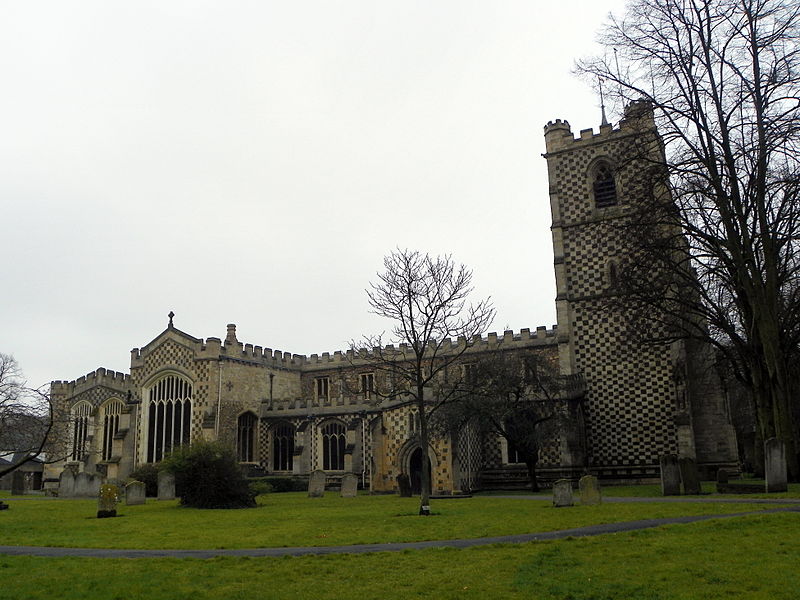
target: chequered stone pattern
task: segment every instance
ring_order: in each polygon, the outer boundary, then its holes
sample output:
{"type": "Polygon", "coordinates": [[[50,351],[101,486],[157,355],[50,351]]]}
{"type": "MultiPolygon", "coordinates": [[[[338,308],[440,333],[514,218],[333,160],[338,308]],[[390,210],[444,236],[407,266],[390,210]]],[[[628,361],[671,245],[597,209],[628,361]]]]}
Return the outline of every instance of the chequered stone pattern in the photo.
{"type": "Polygon", "coordinates": [[[70,407],[80,402],[85,401],[90,403],[95,411],[107,400],[111,398],[117,398],[121,400],[125,400],[125,394],[104,386],[95,386],[76,395],[70,399],[70,407]]]}
{"type": "Polygon", "coordinates": [[[673,414],[672,366],[668,347],[633,347],[625,344],[627,322],[622,313],[604,303],[602,296],[609,292],[608,260],[623,258],[627,248],[624,226],[624,206],[634,200],[638,190],[636,165],[630,163],[619,169],[621,154],[631,141],[610,135],[606,143],[576,144],[575,149],[551,158],[557,163],[551,171],[556,178],[551,183],[560,198],[566,290],[559,290],[570,302],[571,344],[577,372],[583,372],[587,385],[586,406],[588,455],[594,466],[654,464],[659,455],[677,451],[677,445],[673,414]],[[591,173],[596,160],[602,157],[614,166],[619,206],[602,209],[594,208],[591,173]]]}
{"type": "Polygon", "coordinates": [[[456,485],[459,490],[471,490],[475,488],[483,465],[482,446],[480,435],[477,427],[473,424],[469,424],[462,429],[458,434],[457,449],[457,454],[459,458],[460,471],[457,475],[456,485]]]}

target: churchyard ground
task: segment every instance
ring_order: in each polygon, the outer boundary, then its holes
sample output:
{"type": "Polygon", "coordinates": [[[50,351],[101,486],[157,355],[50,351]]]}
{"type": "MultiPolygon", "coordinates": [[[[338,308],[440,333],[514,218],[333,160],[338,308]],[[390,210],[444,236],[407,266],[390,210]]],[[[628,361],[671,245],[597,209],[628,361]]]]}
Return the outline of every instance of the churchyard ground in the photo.
{"type": "MultiPolygon", "coordinates": [[[[424,597],[447,598],[796,598],[800,589],[800,513],[759,514],[601,536],[514,545],[506,544],[460,549],[434,549],[376,553],[274,558],[223,557],[205,560],[169,558],[112,559],[65,557],[50,558],[0,555],[0,598],[148,598],[391,598],[424,597]]],[[[416,517],[417,499],[392,496],[342,498],[329,492],[323,499],[307,499],[304,494],[270,494],[259,497],[259,508],[223,511],[180,508],[177,503],[149,500],[144,506],[120,506],[119,518],[93,519],[97,504],[92,500],[9,499],[11,509],[0,514],[0,545],[24,545],[107,548],[242,548],[339,545],[479,537],[558,530],[593,524],[675,516],[758,511],[774,506],[714,503],[612,503],[556,509],[541,501],[491,496],[436,501],[431,518],[416,517]]],[[[617,492],[630,496],[641,490],[621,488],[617,492]]],[[[800,496],[794,485],[787,496],[800,496]]]]}

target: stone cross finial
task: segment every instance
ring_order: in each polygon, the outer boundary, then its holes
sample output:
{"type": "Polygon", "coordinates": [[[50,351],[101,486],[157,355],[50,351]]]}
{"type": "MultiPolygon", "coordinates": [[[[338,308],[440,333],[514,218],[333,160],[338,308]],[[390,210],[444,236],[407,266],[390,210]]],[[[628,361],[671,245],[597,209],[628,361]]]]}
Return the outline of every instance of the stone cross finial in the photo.
{"type": "Polygon", "coordinates": [[[173,326],[173,318],[175,315],[173,311],[170,311],[168,315],[169,319],[169,322],[168,327],[172,328],[173,326]]]}

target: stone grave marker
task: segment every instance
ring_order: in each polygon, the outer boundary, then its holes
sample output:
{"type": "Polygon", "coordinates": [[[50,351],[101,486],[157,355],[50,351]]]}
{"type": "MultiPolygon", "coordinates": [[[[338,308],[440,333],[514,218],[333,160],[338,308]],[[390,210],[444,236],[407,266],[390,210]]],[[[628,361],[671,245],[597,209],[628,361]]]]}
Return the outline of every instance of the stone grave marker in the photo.
{"type": "Polygon", "coordinates": [[[133,481],[125,486],[125,499],[126,505],[141,505],[146,503],[146,487],[145,483],[138,481],[133,481]]]}
{"type": "Polygon", "coordinates": [[[157,500],[174,500],[176,496],[175,487],[175,479],[174,474],[164,471],[159,471],[157,480],[158,482],[157,500]]]}
{"type": "Polygon", "coordinates": [[[1,501],[0,502],[0,510],[5,510],[9,509],[9,505],[1,501]]]}
{"type": "Polygon", "coordinates": [[[77,497],[93,497],[91,494],[91,488],[90,483],[91,477],[88,472],[82,471],[76,475],[75,479],[74,496],[77,497]]]}
{"type": "Polygon", "coordinates": [[[308,497],[323,497],[325,490],[326,476],[324,472],[320,470],[314,470],[309,477],[308,492],[308,497]]]}
{"type": "Polygon", "coordinates": [[[17,470],[12,473],[12,477],[11,492],[12,495],[23,495],[25,492],[25,476],[24,472],[17,470]]]}
{"type": "Polygon", "coordinates": [[[601,493],[597,477],[590,475],[585,475],[579,479],[579,487],[581,502],[582,505],[591,505],[600,504],[602,501],[601,493]]]}
{"type": "Polygon", "coordinates": [[[569,507],[574,505],[572,483],[570,480],[564,479],[556,481],[553,485],[553,507],[569,507]]]}
{"type": "Polygon", "coordinates": [[[677,456],[672,453],[667,455],[663,455],[659,458],[661,481],[662,495],[666,496],[673,495],[680,495],[681,491],[680,487],[681,479],[681,475],[677,456]]]}
{"type": "Polygon", "coordinates": [[[64,469],[60,475],[59,481],[58,496],[64,498],[74,497],[75,493],[75,477],[73,471],[70,469],[64,469]]]}
{"type": "Polygon", "coordinates": [[[100,486],[98,497],[98,505],[97,518],[103,518],[116,517],[117,513],[116,509],[119,498],[119,487],[112,484],[104,484],[100,486]]]}
{"type": "Polygon", "coordinates": [[[343,475],[341,485],[341,497],[349,498],[357,496],[358,478],[354,473],[347,473],[343,475]]]}
{"type": "Polygon", "coordinates": [[[410,478],[407,474],[401,474],[397,476],[397,480],[399,491],[401,497],[412,497],[410,478]]]}
{"type": "Polygon", "coordinates": [[[89,475],[88,484],[88,490],[87,496],[93,498],[98,497],[100,491],[100,487],[103,482],[102,479],[104,479],[100,475],[95,473],[89,475]]]}
{"type": "Polygon", "coordinates": [[[765,476],[767,493],[788,491],[787,467],[785,446],[784,442],[776,438],[769,438],[764,444],[765,476]]]}
{"type": "Polygon", "coordinates": [[[683,493],[687,495],[699,495],[701,492],[701,484],[695,460],[687,457],[681,457],[678,461],[681,480],[683,487],[683,493]]]}
{"type": "Polygon", "coordinates": [[[717,472],[717,484],[725,484],[729,483],[729,479],[730,475],[728,471],[724,469],[719,469],[717,472]]]}

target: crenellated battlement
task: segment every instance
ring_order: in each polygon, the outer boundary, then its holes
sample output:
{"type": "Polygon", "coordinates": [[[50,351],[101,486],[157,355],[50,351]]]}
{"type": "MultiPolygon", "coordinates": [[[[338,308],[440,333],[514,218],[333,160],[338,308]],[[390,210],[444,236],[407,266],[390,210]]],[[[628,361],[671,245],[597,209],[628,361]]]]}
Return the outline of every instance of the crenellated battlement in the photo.
{"type": "Polygon", "coordinates": [[[130,381],[130,375],[122,372],[119,372],[101,367],[93,371],[72,381],[55,380],[51,382],[51,394],[61,394],[72,395],[96,386],[103,386],[121,391],[125,391],[130,381]]]}
{"type": "Polygon", "coordinates": [[[644,130],[655,129],[654,114],[651,104],[643,99],[631,103],[626,107],[623,118],[616,126],[609,124],[601,125],[597,134],[590,128],[580,130],[578,138],[574,137],[569,122],[565,120],[558,119],[548,122],[544,128],[544,133],[547,153],[551,154],[566,149],[574,149],[576,145],[585,145],[606,141],[609,137],[633,134],[641,134],[644,130]]]}

